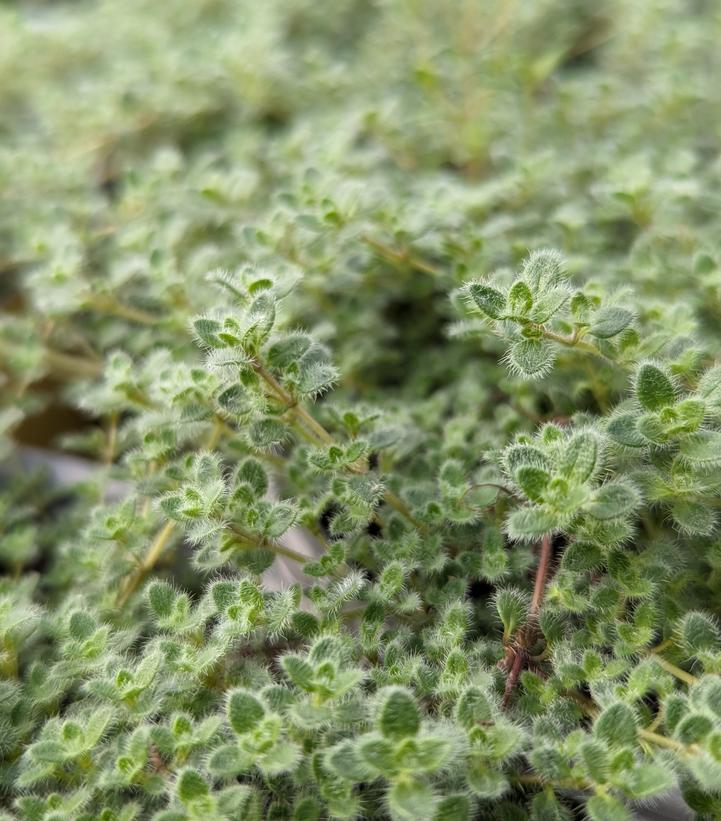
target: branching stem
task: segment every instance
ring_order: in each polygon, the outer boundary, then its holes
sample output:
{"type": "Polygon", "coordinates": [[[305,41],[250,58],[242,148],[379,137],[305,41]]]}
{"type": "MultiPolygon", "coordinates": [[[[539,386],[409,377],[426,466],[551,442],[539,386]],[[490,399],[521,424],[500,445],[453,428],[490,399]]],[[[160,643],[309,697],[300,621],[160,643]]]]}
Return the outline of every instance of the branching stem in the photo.
{"type": "Polygon", "coordinates": [[[541,540],[539,561],[536,573],[533,593],[529,608],[527,624],[519,631],[517,640],[513,650],[513,659],[506,682],[503,700],[503,707],[507,706],[514,691],[521,673],[530,658],[530,649],[536,641],[538,634],[537,620],[544,598],[551,560],[552,552],[552,538],[547,535],[541,540]]]}
{"type": "MultiPolygon", "coordinates": [[[[321,444],[328,446],[334,444],[334,438],[275,378],[265,365],[256,359],[253,365],[254,370],[267,386],[271,394],[288,408],[288,412],[321,444]]],[[[426,530],[426,526],[414,517],[406,503],[391,491],[386,489],[384,493],[384,498],[387,504],[398,512],[419,530],[426,530]]],[[[359,460],[348,467],[351,472],[360,475],[367,473],[368,467],[365,460],[359,460]]]]}

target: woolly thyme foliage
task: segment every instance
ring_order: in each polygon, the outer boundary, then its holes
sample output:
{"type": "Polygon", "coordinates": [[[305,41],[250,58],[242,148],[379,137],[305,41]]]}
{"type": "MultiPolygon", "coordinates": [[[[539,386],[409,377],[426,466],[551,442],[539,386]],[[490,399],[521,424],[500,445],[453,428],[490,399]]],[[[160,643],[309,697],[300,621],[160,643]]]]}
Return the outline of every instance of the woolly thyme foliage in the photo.
{"type": "Polygon", "coordinates": [[[4,458],[0,508],[0,791],[3,816],[34,821],[164,819],[503,819],[623,821],[633,800],[658,800],[677,785],[702,820],[721,816],[720,576],[721,403],[717,148],[697,124],[719,122],[717,23],[710,4],[677,2],[595,3],[357,2],[128,1],[9,5],[0,12],[0,107],[3,113],[0,290],[0,451],[4,458]],[[53,444],[96,461],[96,479],[58,490],[28,472],[17,444],[69,403],[88,421],[53,444]]]}

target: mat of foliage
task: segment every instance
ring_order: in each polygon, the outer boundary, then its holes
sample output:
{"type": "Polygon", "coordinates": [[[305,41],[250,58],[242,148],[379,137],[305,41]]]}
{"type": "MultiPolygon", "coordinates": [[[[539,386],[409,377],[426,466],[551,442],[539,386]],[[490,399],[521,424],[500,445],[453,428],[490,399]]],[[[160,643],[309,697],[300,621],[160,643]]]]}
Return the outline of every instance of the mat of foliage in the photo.
{"type": "Polygon", "coordinates": [[[4,3],[0,8],[0,233],[2,489],[0,493],[0,818],[33,821],[271,819],[623,821],[632,801],[660,801],[678,786],[701,820],[721,818],[721,496],[721,208],[719,7],[709,0],[567,1],[555,0],[261,0],[4,3]],[[72,406],[84,415],[53,447],[95,459],[98,478],[61,490],[20,466],[18,444],[39,418],[47,431],[72,406]],[[263,587],[274,562],[297,566],[298,584],[279,591],[263,587]],[[322,548],[311,562],[287,537],[301,528],[322,548]],[[118,480],[130,489],[119,503],[105,493],[118,480]]]}

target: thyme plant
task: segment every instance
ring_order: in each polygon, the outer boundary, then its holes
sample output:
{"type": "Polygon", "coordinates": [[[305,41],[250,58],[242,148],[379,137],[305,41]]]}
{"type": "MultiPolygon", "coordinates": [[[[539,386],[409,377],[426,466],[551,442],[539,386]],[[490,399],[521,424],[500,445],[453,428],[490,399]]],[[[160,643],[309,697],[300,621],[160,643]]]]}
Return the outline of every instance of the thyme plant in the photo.
{"type": "Polygon", "coordinates": [[[339,0],[329,5],[300,0],[18,3],[0,8],[0,181],[9,195],[0,203],[2,400],[0,404],[0,818],[26,821],[288,819],[626,821],[637,802],[661,801],[677,788],[701,820],[721,818],[721,548],[718,513],[721,484],[721,276],[718,235],[720,161],[712,127],[721,113],[717,88],[719,16],[713,3],[647,0],[618,4],[339,0]],[[68,486],[27,467],[27,443],[38,444],[90,462],[89,478],[68,486]]]}

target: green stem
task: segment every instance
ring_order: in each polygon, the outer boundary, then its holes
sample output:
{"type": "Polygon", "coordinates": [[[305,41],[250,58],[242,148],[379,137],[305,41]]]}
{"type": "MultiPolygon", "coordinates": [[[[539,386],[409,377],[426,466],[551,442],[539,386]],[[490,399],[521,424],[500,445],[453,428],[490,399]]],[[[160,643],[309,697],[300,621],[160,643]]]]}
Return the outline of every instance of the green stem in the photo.
{"type": "Polygon", "coordinates": [[[270,551],[277,555],[284,557],[301,564],[305,564],[313,558],[303,554],[276,542],[272,542],[268,540],[250,533],[236,525],[231,525],[229,528],[238,538],[245,545],[249,545],[270,551]]]}
{"type": "MultiPolygon", "coordinates": [[[[333,437],[275,378],[263,364],[256,359],[253,365],[254,370],[267,386],[272,396],[278,400],[287,407],[288,411],[318,443],[328,446],[333,445],[335,441],[333,437]]],[[[412,514],[409,507],[393,492],[385,489],[384,496],[386,503],[397,511],[413,525],[420,530],[426,530],[425,525],[415,518],[412,514]]],[[[360,475],[368,473],[368,467],[365,460],[359,460],[348,467],[351,472],[360,475]]]]}
{"type": "Polygon", "coordinates": [[[443,272],[420,258],[411,254],[407,251],[399,251],[365,234],[361,236],[361,240],[372,248],[381,256],[397,265],[404,267],[409,267],[436,277],[442,276],[443,272]]]}

